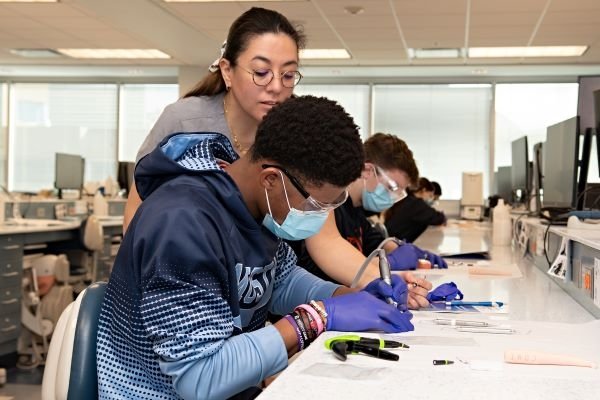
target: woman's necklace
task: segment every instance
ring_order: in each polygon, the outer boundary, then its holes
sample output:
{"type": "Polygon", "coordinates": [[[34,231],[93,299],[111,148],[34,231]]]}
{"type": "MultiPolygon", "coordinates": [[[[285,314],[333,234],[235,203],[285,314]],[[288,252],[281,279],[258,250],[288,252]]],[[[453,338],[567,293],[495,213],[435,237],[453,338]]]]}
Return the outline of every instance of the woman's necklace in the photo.
{"type": "Polygon", "coordinates": [[[249,148],[248,147],[244,147],[240,142],[237,135],[236,134],[233,130],[227,118],[228,112],[226,105],[225,97],[224,95],[223,101],[223,105],[224,109],[225,119],[231,133],[233,140],[234,147],[235,147],[240,154],[244,155],[248,152],[249,148]]]}

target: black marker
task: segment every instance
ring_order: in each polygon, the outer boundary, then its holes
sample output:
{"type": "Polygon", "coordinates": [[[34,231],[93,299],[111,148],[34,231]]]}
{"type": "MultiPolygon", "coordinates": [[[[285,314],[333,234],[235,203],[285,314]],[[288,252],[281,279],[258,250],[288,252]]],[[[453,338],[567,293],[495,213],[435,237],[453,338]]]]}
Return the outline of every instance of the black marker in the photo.
{"type": "Polygon", "coordinates": [[[449,365],[454,364],[454,361],[450,360],[433,360],[433,365],[449,365]]]}
{"type": "Polygon", "coordinates": [[[331,348],[334,354],[338,359],[342,361],[346,361],[348,353],[362,353],[378,358],[386,360],[396,361],[399,359],[399,355],[391,352],[366,345],[360,344],[358,342],[348,341],[338,341],[334,342],[331,348]]]}
{"type": "Polygon", "coordinates": [[[354,352],[359,352],[378,358],[386,360],[395,361],[399,361],[399,355],[388,351],[366,345],[363,345],[356,342],[350,342],[351,344],[349,347],[350,350],[354,352]]]}

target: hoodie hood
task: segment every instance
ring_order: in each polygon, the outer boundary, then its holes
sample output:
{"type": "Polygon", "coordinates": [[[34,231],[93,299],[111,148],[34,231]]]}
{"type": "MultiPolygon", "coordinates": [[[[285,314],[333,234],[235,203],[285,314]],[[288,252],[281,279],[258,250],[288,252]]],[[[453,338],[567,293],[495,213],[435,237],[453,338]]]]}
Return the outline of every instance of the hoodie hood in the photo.
{"type": "Polygon", "coordinates": [[[212,132],[198,132],[196,133],[175,133],[165,138],[156,148],[137,163],[134,174],[136,187],[141,199],[144,200],[160,186],[181,175],[216,175],[217,179],[232,179],[219,167],[219,161],[231,163],[239,158],[227,137],[221,134],[212,132]]]}

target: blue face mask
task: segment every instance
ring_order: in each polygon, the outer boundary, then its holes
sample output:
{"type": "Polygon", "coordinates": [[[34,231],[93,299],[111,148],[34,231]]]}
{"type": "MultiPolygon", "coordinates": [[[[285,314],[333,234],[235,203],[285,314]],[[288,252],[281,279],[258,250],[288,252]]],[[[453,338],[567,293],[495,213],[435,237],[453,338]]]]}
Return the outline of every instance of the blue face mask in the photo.
{"type": "Polygon", "coordinates": [[[391,195],[389,191],[385,188],[383,184],[378,183],[374,191],[372,192],[368,191],[365,186],[362,193],[362,201],[363,207],[367,210],[375,212],[380,212],[385,210],[389,208],[394,204],[394,200],[391,195]]]}
{"type": "MultiPolygon", "coordinates": [[[[269,210],[269,214],[265,215],[262,224],[275,235],[286,240],[303,240],[319,232],[328,217],[329,211],[301,211],[291,207],[288,199],[288,207],[290,210],[281,225],[273,218],[267,192],[265,188],[265,193],[269,210]]],[[[287,190],[285,193],[287,198],[287,190]]]]}

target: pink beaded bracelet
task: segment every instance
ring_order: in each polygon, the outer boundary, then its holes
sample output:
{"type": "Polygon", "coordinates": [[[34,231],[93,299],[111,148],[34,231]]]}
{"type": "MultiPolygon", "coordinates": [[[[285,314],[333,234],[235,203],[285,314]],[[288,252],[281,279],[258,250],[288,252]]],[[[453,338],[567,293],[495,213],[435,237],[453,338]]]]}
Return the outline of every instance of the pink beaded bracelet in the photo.
{"type": "Polygon", "coordinates": [[[298,306],[297,305],[296,309],[300,308],[306,311],[313,319],[315,321],[317,325],[317,329],[316,336],[319,336],[324,331],[324,327],[322,318],[314,308],[309,306],[310,305],[302,304],[298,306]]]}

